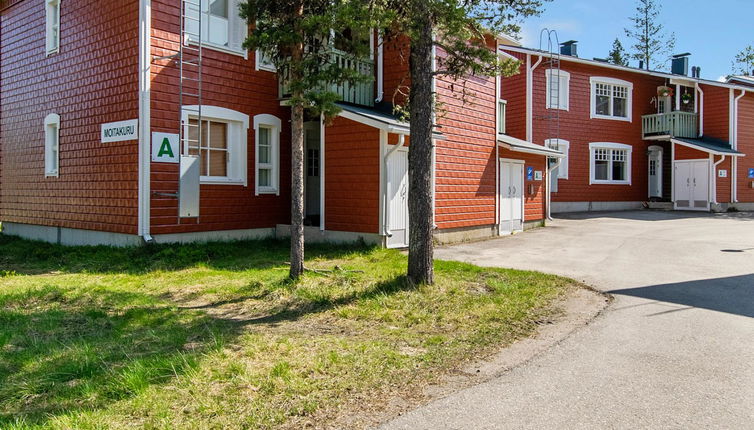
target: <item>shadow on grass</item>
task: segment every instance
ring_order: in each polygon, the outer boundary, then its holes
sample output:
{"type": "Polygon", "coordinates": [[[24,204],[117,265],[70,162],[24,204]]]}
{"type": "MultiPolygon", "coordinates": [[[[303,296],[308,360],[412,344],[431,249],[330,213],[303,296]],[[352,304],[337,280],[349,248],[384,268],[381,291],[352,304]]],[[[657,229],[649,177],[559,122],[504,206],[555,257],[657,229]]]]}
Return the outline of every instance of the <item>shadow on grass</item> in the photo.
{"type": "MultiPolygon", "coordinates": [[[[154,271],[175,271],[197,266],[206,266],[214,269],[233,270],[266,269],[276,267],[284,267],[289,259],[289,242],[279,240],[268,240],[206,243],[200,244],[156,244],[138,247],[117,248],[104,246],[87,246],[69,247],[21,239],[0,234],[0,279],[5,272],[31,275],[54,272],[77,273],[111,273],[142,274],[154,271]]],[[[306,246],[307,259],[322,258],[338,258],[355,252],[367,250],[371,248],[364,244],[355,243],[350,245],[335,245],[319,244],[306,246]]]]}
{"type": "Polygon", "coordinates": [[[306,315],[324,312],[332,308],[412,289],[404,277],[397,277],[362,290],[334,298],[303,298],[266,316],[245,320],[214,316],[208,309],[226,302],[192,308],[177,308],[163,302],[157,297],[134,293],[109,293],[101,291],[73,298],[60,288],[49,286],[15,295],[1,295],[0,322],[0,428],[7,428],[20,421],[29,426],[43,426],[55,417],[106,408],[112,403],[137,396],[151,386],[168,383],[200,366],[203,356],[232,342],[252,324],[277,324],[296,321],[306,315]]]}

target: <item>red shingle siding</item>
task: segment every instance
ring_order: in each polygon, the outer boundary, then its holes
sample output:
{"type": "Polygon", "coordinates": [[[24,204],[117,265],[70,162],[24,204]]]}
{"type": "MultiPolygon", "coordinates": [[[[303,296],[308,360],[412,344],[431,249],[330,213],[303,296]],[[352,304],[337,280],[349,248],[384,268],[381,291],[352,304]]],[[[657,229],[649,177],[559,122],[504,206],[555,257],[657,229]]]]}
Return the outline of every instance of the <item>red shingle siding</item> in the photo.
{"type": "MultiPolygon", "coordinates": [[[[247,60],[240,56],[205,48],[203,66],[203,106],[213,105],[238,111],[250,116],[247,144],[247,169],[248,187],[237,185],[201,185],[200,214],[199,220],[179,220],[176,198],[152,196],[152,234],[239,229],[266,228],[290,222],[290,109],[279,105],[277,75],[266,71],[256,71],[254,53],[250,52],[247,60]],[[253,117],[259,114],[269,114],[280,118],[283,125],[280,137],[280,195],[255,195],[255,163],[253,117]]],[[[180,114],[178,96],[179,73],[176,64],[164,59],[152,65],[152,131],[178,133],[180,114]]],[[[179,3],[171,0],[153,0],[152,54],[157,56],[174,54],[178,48],[180,26],[179,3]]],[[[178,166],[174,164],[152,163],[152,192],[173,193],[178,191],[178,166]]]]}
{"type": "Polygon", "coordinates": [[[534,143],[542,145],[547,138],[558,138],[570,141],[568,179],[559,181],[558,192],[553,194],[553,202],[603,201],[642,201],[648,198],[646,149],[653,143],[642,140],[642,115],[654,113],[656,109],[650,102],[656,94],[656,87],[663,83],[662,79],[626,72],[567,62],[561,62],[561,69],[570,72],[569,111],[561,110],[559,122],[549,117],[557,111],[546,109],[546,90],[545,71],[549,68],[545,59],[534,72],[533,98],[534,110],[533,117],[534,143]],[[633,83],[632,122],[590,118],[591,88],[590,77],[605,77],[624,80],[633,83]],[[589,145],[593,142],[608,142],[632,145],[631,185],[589,184],[590,174],[590,156],[589,145]]]}
{"type": "MultiPolygon", "coordinates": [[[[440,229],[491,225],[496,223],[495,208],[495,174],[496,170],[495,149],[496,142],[495,115],[496,94],[494,78],[480,77],[468,77],[460,82],[441,77],[437,79],[437,89],[438,101],[442,105],[444,112],[439,113],[437,121],[446,140],[436,141],[436,223],[440,229]],[[467,95],[463,101],[464,89],[467,95]]],[[[443,52],[438,48],[438,57],[442,57],[443,52]]]]}
{"type": "MultiPolygon", "coordinates": [[[[717,202],[722,203],[726,203],[731,201],[731,180],[732,174],[730,157],[727,157],[722,163],[718,165],[713,173],[716,177],[716,182],[717,202]],[[727,177],[723,178],[717,176],[719,170],[727,170],[727,177]]],[[[721,159],[717,155],[713,162],[717,162],[721,159]]]]}
{"type": "Polygon", "coordinates": [[[395,104],[403,104],[410,86],[409,69],[409,46],[407,38],[400,36],[385,39],[383,46],[383,100],[388,103],[395,104]],[[399,90],[406,94],[400,94],[399,90]]]}
{"type": "Polygon", "coordinates": [[[326,129],[325,144],[325,216],[326,230],[372,233],[378,233],[379,215],[380,168],[379,143],[379,130],[344,118],[338,118],[326,129]]]}
{"type": "Polygon", "coordinates": [[[749,93],[739,100],[738,137],[738,150],[746,155],[745,157],[739,157],[737,167],[738,171],[737,186],[738,184],[737,197],[740,202],[754,202],[754,189],[751,185],[754,179],[748,177],[748,172],[750,168],[754,168],[754,94],[749,93]]]}
{"type": "Polygon", "coordinates": [[[729,133],[730,89],[707,85],[700,85],[704,93],[704,114],[703,118],[704,124],[704,136],[720,139],[727,141],[730,139],[729,133]]]}
{"type": "Polygon", "coordinates": [[[138,118],[138,0],[101,0],[93,8],[91,2],[82,0],[65,0],[61,6],[60,29],[61,38],[60,53],[45,56],[45,7],[42,1],[23,1],[2,11],[0,18],[0,104],[3,108],[0,123],[0,219],[9,222],[134,234],[137,230],[138,145],[136,141],[109,143],[100,143],[100,127],[102,123],[138,118]],[[58,178],[44,178],[44,118],[51,113],[60,114],[60,165],[58,178]]]}
{"type": "Polygon", "coordinates": [[[709,153],[677,144],[675,145],[674,156],[675,160],[705,160],[709,158],[709,153]]]}
{"type": "Polygon", "coordinates": [[[519,73],[507,78],[501,79],[501,98],[507,101],[506,112],[506,134],[521,139],[526,139],[526,55],[516,53],[511,55],[513,55],[521,61],[521,65],[519,69],[519,73]]]}

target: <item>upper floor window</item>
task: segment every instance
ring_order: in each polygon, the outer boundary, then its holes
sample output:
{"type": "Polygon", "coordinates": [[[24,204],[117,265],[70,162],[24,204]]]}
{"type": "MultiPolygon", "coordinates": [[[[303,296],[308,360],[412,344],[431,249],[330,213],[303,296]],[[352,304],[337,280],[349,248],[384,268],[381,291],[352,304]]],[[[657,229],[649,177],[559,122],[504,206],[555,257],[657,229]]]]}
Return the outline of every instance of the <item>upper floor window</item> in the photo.
{"type": "Polygon", "coordinates": [[[59,52],[60,42],[60,0],[45,0],[46,14],[46,51],[47,55],[59,52]]]}
{"type": "Polygon", "coordinates": [[[626,81],[610,78],[594,77],[590,79],[591,87],[591,118],[610,119],[627,121],[631,121],[632,96],[633,84],[626,81]]]}
{"type": "Polygon", "coordinates": [[[546,105],[548,109],[554,109],[569,110],[569,96],[570,74],[565,71],[554,69],[549,69],[545,71],[546,77],[546,94],[547,100],[546,105]]]}
{"type": "Polygon", "coordinates": [[[255,192],[257,195],[262,194],[279,194],[280,189],[279,184],[279,166],[280,144],[281,120],[273,115],[261,114],[254,117],[256,161],[255,175],[256,179],[255,192]]]}
{"type": "Polygon", "coordinates": [[[58,114],[48,114],[44,121],[45,131],[45,177],[59,177],[59,140],[60,118],[58,114]]]}
{"type": "Polygon", "coordinates": [[[243,0],[200,0],[200,3],[194,4],[189,2],[184,6],[186,9],[185,28],[191,42],[197,42],[200,34],[203,45],[208,47],[242,55],[247,55],[242,45],[246,38],[248,27],[246,23],[239,15],[239,3],[243,0]],[[201,27],[198,25],[201,20],[201,27]]]}
{"type": "Polygon", "coordinates": [[[630,185],[631,181],[631,163],[632,147],[628,145],[616,143],[597,142],[589,144],[590,152],[590,184],[621,184],[630,185]]]}
{"type": "Polygon", "coordinates": [[[506,119],[507,101],[502,99],[498,99],[497,116],[497,134],[506,134],[506,119]]]}
{"type": "Polygon", "coordinates": [[[188,138],[185,142],[184,153],[200,157],[200,182],[205,183],[230,184],[240,184],[247,185],[246,160],[247,135],[249,124],[249,116],[242,113],[228,109],[212,106],[202,106],[201,124],[197,115],[198,106],[184,106],[183,121],[188,138]]]}
{"type": "Polygon", "coordinates": [[[569,171],[568,161],[569,149],[570,145],[569,141],[561,139],[548,139],[544,141],[546,146],[550,148],[555,149],[563,153],[565,157],[561,159],[559,167],[553,172],[553,176],[559,179],[568,179],[568,169],[569,171]]]}

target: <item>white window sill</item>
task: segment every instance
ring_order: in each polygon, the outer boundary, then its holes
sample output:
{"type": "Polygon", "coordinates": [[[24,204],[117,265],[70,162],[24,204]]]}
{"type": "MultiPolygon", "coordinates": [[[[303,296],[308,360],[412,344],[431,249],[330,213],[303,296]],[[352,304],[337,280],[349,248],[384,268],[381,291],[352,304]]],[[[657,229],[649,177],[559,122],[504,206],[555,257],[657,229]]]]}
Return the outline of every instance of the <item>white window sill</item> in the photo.
{"type": "Polygon", "coordinates": [[[200,184],[223,185],[239,185],[244,186],[246,181],[239,179],[233,179],[217,177],[208,177],[200,177],[200,184]]]}
{"type": "Polygon", "coordinates": [[[270,188],[261,188],[257,190],[257,194],[261,195],[264,194],[272,194],[277,195],[279,194],[279,190],[270,188]]]}
{"type": "Polygon", "coordinates": [[[597,114],[591,114],[590,118],[593,119],[599,119],[610,120],[628,122],[632,122],[631,118],[623,117],[610,116],[597,114]]]}
{"type": "Polygon", "coordinates": [[[599,180],[592,180],[591,182],[590,180],[590,185],[631,185],[631,181],[621,181],[599,180]]]}
{"type": "Polygon", "coordinates": [[[59,176],[58,172],[49,172],[45,173],[45,178],[58,178],[59,176]]]}
{"type": "MultiPolygon", "coordinates": [[[[210,42],[206,42],[202,42],[202,48],[210,49],[213,50],[233,55],[243,57],[244,59],[248,59],[248,50],[236,50],[223,45],[218,45],[210,42]]],[[[189,44],[194,45],[198,45],[198,42],[194,39],[189,39],[189,44]]]]}
{"type": "Polygon", "coordinates": [[[277,71],[275,67],[267,66],[258,66],[257,69],[259,71],[263,71],[273,73],[277,73],[277,71]]]}
{"type": "Polygon", "coordinates": [[[569,111],[569,108],[567,107],[555,107],[547,106],[546,109],[549,110],[556,110],[569,111]]]}
{"type": "Polygon", "coordinates": [[[59,53],[59,48],[55,48],[57,49],[46,51],[46,56],[49,56],[54,55],[59,53]]]}

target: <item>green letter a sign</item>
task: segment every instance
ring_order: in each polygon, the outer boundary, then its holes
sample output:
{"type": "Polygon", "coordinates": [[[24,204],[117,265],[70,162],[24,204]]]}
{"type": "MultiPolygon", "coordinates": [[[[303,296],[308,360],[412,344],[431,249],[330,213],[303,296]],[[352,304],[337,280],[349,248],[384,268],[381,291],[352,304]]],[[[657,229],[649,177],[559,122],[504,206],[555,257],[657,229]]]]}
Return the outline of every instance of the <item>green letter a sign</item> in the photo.
{"type": "Polygon", "coordinates": [[[162,157],[166,155],[170,158],[174,158],[175,157],[169,140],[166,136],[162,142],[159,150],[158,155],[157,153],[158,158],[162,157]]]}

